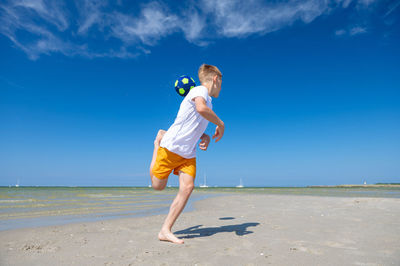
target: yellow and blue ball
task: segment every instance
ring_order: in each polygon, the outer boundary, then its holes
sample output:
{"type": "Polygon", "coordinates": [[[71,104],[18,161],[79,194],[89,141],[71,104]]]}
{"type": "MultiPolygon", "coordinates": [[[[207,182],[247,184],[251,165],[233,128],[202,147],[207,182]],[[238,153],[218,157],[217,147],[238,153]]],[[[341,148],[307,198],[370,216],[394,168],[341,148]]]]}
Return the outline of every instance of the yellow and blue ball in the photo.
{"type": "Polygon", "coordinates": [[[189,76],[185,75],[181,76],[175,81],[175,89],[178,94],[184,97],[185,96],[189,93],[190,90],[196,86],[194,79],[189,76]]]}

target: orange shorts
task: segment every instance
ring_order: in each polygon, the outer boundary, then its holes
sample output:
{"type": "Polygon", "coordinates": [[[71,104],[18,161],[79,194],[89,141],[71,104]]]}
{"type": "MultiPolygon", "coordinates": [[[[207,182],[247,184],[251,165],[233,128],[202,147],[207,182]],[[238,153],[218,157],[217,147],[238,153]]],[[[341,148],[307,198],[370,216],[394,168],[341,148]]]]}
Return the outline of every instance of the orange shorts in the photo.
{"type": "Polygon", "coordinates": [[[160,147],[157,152],[157,155],[155,163],[152,169],[153,175],[160,179],[164,179],[168,177],[173,170],[174,175],[179,175],[179,170],[195,178],[196,174],[196,158],[192,158],[188,159],[181,156],[175,153],[171,152],[167,148],[160,147]]]}

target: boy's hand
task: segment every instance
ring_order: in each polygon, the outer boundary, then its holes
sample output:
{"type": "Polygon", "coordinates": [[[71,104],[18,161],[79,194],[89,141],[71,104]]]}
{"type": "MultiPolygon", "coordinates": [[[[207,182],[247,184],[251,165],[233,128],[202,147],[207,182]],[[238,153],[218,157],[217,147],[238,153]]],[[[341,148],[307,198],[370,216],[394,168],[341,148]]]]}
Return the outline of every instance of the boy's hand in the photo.
{"type": "Polygon", "coordinates": [[[209,143],[210,143],[210,139],[209,135],[205,134],[203,134],[200,139],[201,139],[201,142],[199,144],[199,148],[202,150],[207,150],[209,143]]]}
{"type": "Polygon", "coordinates": [[[222,126],[217,126],[216,129],[214,136],[213,134],[213,139],[216,138],[215,141],[216,142],[217,142],[223,137],[224,133],[224,127],[225,129],[224,125],[220,125],[222,126]]]}

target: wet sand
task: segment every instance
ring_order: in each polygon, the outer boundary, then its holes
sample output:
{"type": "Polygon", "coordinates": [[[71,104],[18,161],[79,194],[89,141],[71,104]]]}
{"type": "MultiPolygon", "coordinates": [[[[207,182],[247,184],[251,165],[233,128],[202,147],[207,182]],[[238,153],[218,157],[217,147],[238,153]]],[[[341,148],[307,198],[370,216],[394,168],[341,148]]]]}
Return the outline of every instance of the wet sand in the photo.
{"type": "Polygon", "coordinates": [[[0,231],[0,265],[199,265],[400,265],[400,198],[335,197],[247,194],[235,194],[209,198],[194,203],[195,211],[183,213],[173,229],[176,235],[185,240],[185,244],[179,245],[157,241],[157,234],[166,215],[120,219],[35,228],[0,231]]]}

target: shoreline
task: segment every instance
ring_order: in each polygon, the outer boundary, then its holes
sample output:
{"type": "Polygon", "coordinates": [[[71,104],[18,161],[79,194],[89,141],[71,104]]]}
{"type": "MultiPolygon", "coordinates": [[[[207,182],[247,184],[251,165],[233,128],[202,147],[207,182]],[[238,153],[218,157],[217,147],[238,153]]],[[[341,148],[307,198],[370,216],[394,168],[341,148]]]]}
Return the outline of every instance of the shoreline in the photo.
{"type": "MultiPolygon", "coordinates": [[[[156,206],[155,208],[139,210],[134,209],[130,212],[125,213],[121,212],[113,213],[98,212],[92,213],[73,213],[65,215],[55,214],[45,215],[34,217],[13,219],[13,218],[0,220],[0,233],[4,231],[24,229],[34,229],[44,227],[57,226],[75,224],[87,223],[111,220],[120,219],[124,219],[146,217],[158,215],[166,215],[168,212],[170,204],[173,201],[173,197],[165,201],[165,206],[163,207],[156,206]]],[[[194,210],[193,204],[197,201],[206,199],[217,195],[201,193],[190,198],[185,208],[184,212],[189,212],[194,210]]]]}
{"type": "Polygon", "coordinates": [[[333,186],[325,185],[318,185],[308,186],[306,187],[313,188],[399,188],[400,190],[400,184],[359,184],[345,184],[341,185],[331,185],[333,186]]]}
{"type": "MultiPolygon", "coordinates": [[[[0,232],[17,228],[48,226],[73,223],[97,221],[130,217],[141,217],[167,213],[171,202],[176,194],[177,188],[169,188],[161,192],[155,192],[148,188],[138,189],[105,187],[91,188],[79,188],[77,192],[75,188],[51,188],[30,188],[26,189],[22,187],[17,189],[5,189],[1,195],[0,202],[2,210],[0,214],[0,232]]],[[[330,187],[320,186],[311,188],[299,188],[295,187],[255,188],[248,187],[240,188],[196,188],[186,207],[185,212],[193,210],[192,203],[205,198],[230,195],[239,195],[254,194],[267,196],[272,195],[312,196],[321,197],[358,197],[366,198],[370,197],[379,198],[400,198],[400,188],[374,187],[330,187]]]]}
{"type": "MultiPolygon", "coordinates": [[[[245,186],[241,188],[302,188],[325,187],[331,188],[346,187],[391,187],[400,188],[400,183],[377,183],[375,184],[351,184],[329,185],[315,185],[293,186],[245,186]]],[[[66,188],[88,188],[86,189],[92,188],[96,189],[97,188],[102,188],[125,189],[129,188],[138,189],[143,189],[145,190],[151,188],[147,186],[38,186],[40,185],[34,186],[26,186],[4,185],[0,185],[0,189],[9,188],[16,188],[14,189],[23,188],[57,188],[61,189],[66,188]]],[[[239,188],[236,186],[211,186],[205,187],[195,186],[196,189],[207,189],[230,188],[239,188]]],[[[165,188],[165,190],[173,190],[179,188],[178,186],[170,186],[165,188]]]]}
{"type": "Polygon", "coordinates": [[[400,198],[339,197],[316,196],[245,194],[237,193],[204,199],[194,202],[194,211],[182,213],[173,229],[174,233],[185,240],[185,244],[179,245],[157,241],[157,234],[166,215],[158,215],[134,218],[124,218],[102,221],[10,230],[0,232],[0,265],[6,265],[86,265],[90,264],[119,265],[185,265],[189,264],[208,265],[232,264],[239,265],[251,264],[260,265],[385,265],[400,264],[400,229],[397,222],[400,218],[400,198]]]}

